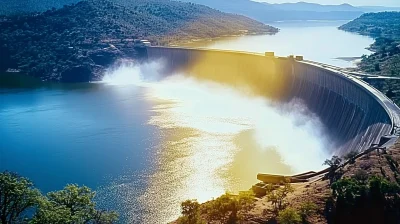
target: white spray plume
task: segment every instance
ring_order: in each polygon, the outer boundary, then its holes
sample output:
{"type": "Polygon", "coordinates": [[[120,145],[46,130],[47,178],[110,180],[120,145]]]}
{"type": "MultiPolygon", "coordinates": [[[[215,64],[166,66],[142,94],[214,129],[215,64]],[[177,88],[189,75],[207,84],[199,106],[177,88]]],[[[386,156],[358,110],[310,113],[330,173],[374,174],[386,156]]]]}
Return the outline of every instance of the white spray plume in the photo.
{"type": "Polygon", "coordinates": [[[126,62],[114,67],[109,68],[102,80],[105,83],[112,85],[133,85],[142,86],[149,82],[153,82],[158,80],[162,77],[160,75],[165,63],[161,60],[151,62],[139,64],[134,62],[126,62]]]}
{"type": "Polygon", "coordinates": [[[159,106],[153,108],[158,112],[168,114],[168,119],[158,117],[150,121],[162,128],[177,128],[181,127],[190,128],[216,136],[234,136],[245,130],[253,130],[255,140],[262,149],[276,148],[285,163],[290,165],[295,172],[301,172],[319,169],[323,161],[330,156],[328,152],[330,151],[328,142],[323,133],[323,125],[317,117],[308,111],[302,102],[298,100],[294,100],[288,103],[279,105],[274,104],[262,97],[252,97],[230,87],[213,82],[201,81],[188,77],[183,74],[178,74],[162,78],[162,62],[154,62],[140,65],[124,65],[107,73],[103,80],[106,83],[114,85],[131,85],[146,86],[149,99],[173,102],[173,106],[159,106]]]}

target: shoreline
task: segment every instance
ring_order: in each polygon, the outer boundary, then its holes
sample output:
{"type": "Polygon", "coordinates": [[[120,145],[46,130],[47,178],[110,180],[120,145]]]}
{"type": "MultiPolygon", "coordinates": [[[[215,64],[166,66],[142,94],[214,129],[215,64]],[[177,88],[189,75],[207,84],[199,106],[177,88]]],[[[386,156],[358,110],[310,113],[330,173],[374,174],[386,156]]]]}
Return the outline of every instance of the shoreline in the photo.
{"type": "Polygon", "coordinates": [[[160,45],[163,46],[177,47],[189,45],[194,43],[203,42],[210,42],[224,38],[235,37],[253,36],[270,35],[274,35],[280,32],[280,29],[278,28],[277,32],[258,32],[239,34],[225,35],[214,37],[205,38],[183,39],[179,41],[174,42],[164,45],[160,45]]]}

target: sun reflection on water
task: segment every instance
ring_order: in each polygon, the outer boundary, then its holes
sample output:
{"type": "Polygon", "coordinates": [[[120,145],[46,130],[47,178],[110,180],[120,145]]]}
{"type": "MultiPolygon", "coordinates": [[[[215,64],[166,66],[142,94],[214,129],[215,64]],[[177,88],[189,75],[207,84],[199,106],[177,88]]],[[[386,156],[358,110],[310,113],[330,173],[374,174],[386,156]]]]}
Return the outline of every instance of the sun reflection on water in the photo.
{"type": "MultiPolygon", "coordinates": [[[[144,223],[164,223],[176,219],[180,214],[179,206],[181,202],[187,199],[197,199],[200,203],[216,197],[227,191],[236,192],[249,189],[256,181],[256,174],[260,172],[266,173],[289,174],[319,169],[323,160],[328,157],[326,148],[327,146],[320,121],[314,116],[297,100],[284,105],[278,105],[270,102],[266,99],[249,94],[245,91],[209,81],[199,80],[181,74],[177,74],[155,82],[144,82],[142,78],[133,80],[146,91],[146,97],[153,102],[153,115],[148,123],[157,126],[163,134],[162,144],[157,148],[157,154],[154,159],[156,165],[155,172],[149,176],[148,186],[145,194],[139,197],[138,201],[145,211],[144,223]]],[[[136,69],[134,73],[140,76],[140,71],[136,69]]]]}
{"type": "MultiPolygon", "coordinates": [[[[316,138],[320,130],[313,129],[319,127],[318,119],[302,116],[295,117],[285,109],[275,107],[265,99],[248,96],[244,93],[216,83],[201,81],[181,75],[175,75],[148,87],[148,98],[155,101],[154,109],[155,114],[148,123],[168,132],[160,153],[159,171],[152,180],[150,186],[150,191],[160,191],[160,185],[166,185],[165,190],[172,194],[165,207],[171,207],[171,210],[166,210],[165,215],[175,218],[179,213],[179,201],[195,198],[202,202],[218,196],[227,191],[234,192],[249,189],[256,181],[256,173],[263,172],[289,174],[321,168],[321,161],[327,157],[323,150],[320,139],[316,138]],[[311,157],[304,158],[304,153],[310,153],[311,157]],[[173,181],[165,183],[165,178],[173,181]],[[303,119],[300,123],[296,118],[303,119]]],[[[292,109],[302,109],[299,103],[294,103],[292,109]]]]}

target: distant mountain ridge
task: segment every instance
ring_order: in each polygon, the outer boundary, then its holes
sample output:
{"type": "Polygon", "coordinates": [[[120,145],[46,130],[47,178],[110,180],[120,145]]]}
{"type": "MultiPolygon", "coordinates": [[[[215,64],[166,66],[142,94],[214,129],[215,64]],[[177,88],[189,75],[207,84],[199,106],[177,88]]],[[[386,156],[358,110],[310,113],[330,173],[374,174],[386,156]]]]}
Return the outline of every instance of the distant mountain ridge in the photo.
{"type": "Polygon", "coordinates": [[[363,10],[359,9],[361,8],[355,7],[349,4],[331,5],[324,5],[313,3],[301,2],[297,2],[299,3],[289,3],[275,4],[263,3],[265,4],[272,5],[274,8],[287,11],[305,11],[324,12],[345,11],[352,11],[359,12],[363,10]]]}
{"type": "MultiPolygon", "coordinates": [[[[176,1],[189,2],[207,6],[225,12],[243,15],[257,20],[263,22],[298,20],[351,20],[357,18],[365,12],[400,11],[400,7],[368,6],[355,7],[349,4],[331,5],[324,5],[304,2],[290,3],[272,4],[265,2],[257,2],[249,0],[174,0],[176,1]]],[[[42,12],[52,8],[52,7],[59,8],[65,5],[79,2],[81,0],[0,0],[0,15],[30,12],[42,12]]],[[[127,4],[138,3],[144,0],[114,0],[118,2],[123,2],[127,4]]]]}
{"type": "Polygon", "coordinates": [[[202,4],[225,12],[239,14],[264,22],[295,20],[350,20],[358,17],[364,13],[353,6],[347,4],[336,6],[329,6],[332,8],[336,8],[336,10],[330,10],[325,6],[316,4],[304,3],[297,3],[273,4],[256,2],[249,0],[179,0],[181,1],[190,2],[198,4],[202,4]],[[303,7],[296,10],[294,9],[299,6],[303,7]]]}
{"type": "Polygon", "coordinates": [[[400,11],[400,7],[396,7],[374,6],[353,6],[347,3],[338,5],[323,5],[315,3],[302,2],[292,3],[288,3],[272,4],[265,2],[262,3],[268,5],[275,7],[277,9],[288,11],[303,11],[326,12],[348,11],[359,12],[371,12],[394,11],[400,11]]]}
{"type": "MultiPolygon", "coordinates": [[[[363,13],[355,10],[347,10],[331,12],[326,10],[326,6],[315,4],[306,3],[284,4],[279,5],[256,2],[249,0],[178,0],[176,1],[189,2],[208,6],[210,7],[225,12],[243,15],[257,20],[262,22],[266,22],[286,20],[339,20],[344,19],[348,20],[356,18],[363,13]],[[299,7],[301,4],[303,8],[312,8],[316,10],[293,10],[294,7],[299,7]],[[292,11],[289,13],[285,12],[288,10],[292,11]]],[[[31,12],[42,12],[52,8],[60,8],[65,5],[79,2],[81,0],[0,0],[0,15],[9,14],[13,14],[31,12]]],[[[117,2],[132,3],[139,3],[144,0],[116,0],[117,2]]],[[[346,4],[340,7],[345,8],[346,4]]],[[[349,4],[347,8],[351,7],[349,4]]]]}

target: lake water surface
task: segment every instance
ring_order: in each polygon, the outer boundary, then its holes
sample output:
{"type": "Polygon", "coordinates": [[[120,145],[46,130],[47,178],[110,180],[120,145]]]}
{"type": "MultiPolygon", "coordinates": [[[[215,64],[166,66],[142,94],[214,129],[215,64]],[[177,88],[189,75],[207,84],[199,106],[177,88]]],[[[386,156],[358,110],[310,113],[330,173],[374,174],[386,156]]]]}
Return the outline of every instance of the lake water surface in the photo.
{"type": "MultiPolygon", "coordinates": [[[[257,172],[284,174],[290,174],[322,168],[321,162],[329,156],[329,142],[324,134],[322,123],[297,100],[284,105],[277,105],[265,99],[252,96],[241,90],[234,89],[211,82],[199,81],[181,74],[165,77],[159,71],[163,64],[154,63],[143,65],[127,65],[109,72],[101,83],[75,84],[60,84],[42,83],[26,78],[0,76],[0,170],[14,171],[31,179],[44,192],[58,190],[68,183],[76,183],[89,186],[97,191],[97,199],[101,208],[114,209],[120,212],[122,223],[165,223],[174,219],[179,215],[179,202],[195,198],[202,202],[218,196],[226,191],[235,192],[248,189],[255,183],[257,172]]],[[[287,27],[281,24],[281,33],[274,36],[258,36],[231,38],[210,43],[206,46],[215,48],[254,51],[275,50],[278,55],[301,54],[311,59],[327,63],[335,57],[346,56],[359,56],[367,52],[364,48],[371,43],[371,39],[336,30],[335,26],[316,26],[312,24],[303,28],[287,27]],[[299,42],[318,35],[322,36],[313,41],[299,42]],[[338,46],[331,46],[334,41],[338,46]]],[[[332,60],[344,65],[344,61],[332,60]]]]}
{"type": "Polygon", "coordinates": [[[277,22],[269,24],[279,28],[281,31],[274,35],[259,35],[253,36],[231,37],[217,39],[213,41],[201,41],[188,44],[184,44],[184,46],[195,47],[202,47],[214,49],[234,50],[256,52],[263,53],[267,51],[275,52],[275,55],[285,57],[291,55],[303,55],[305,60],[310,60],[342,67],[355,67],[354,61],[350,60],[343,60],[339,58],[349,58],[358,57],[372,53],[366,48],[375,41],[369,37],[342,31],[337,28],[348,21],[311,21],[307,22],[301,21],[296,22],[277,22]]]}

